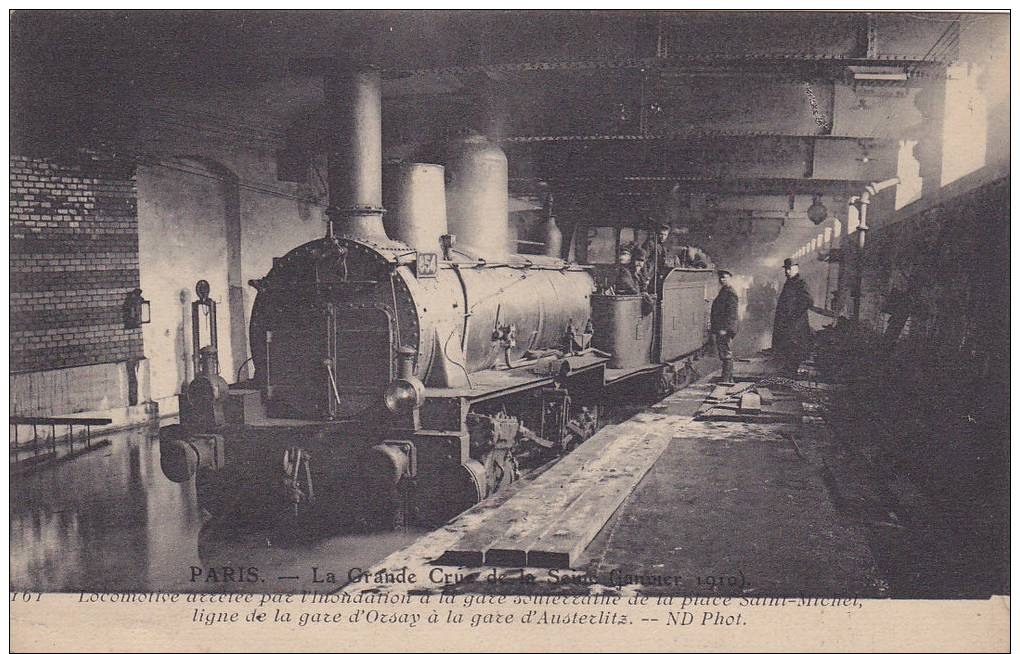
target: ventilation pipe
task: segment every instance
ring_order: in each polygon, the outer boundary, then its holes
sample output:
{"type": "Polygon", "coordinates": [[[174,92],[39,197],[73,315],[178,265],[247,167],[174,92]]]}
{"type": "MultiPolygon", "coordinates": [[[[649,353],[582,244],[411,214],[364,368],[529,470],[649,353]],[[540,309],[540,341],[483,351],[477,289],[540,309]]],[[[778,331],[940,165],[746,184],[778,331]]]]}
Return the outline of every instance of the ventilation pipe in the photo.
{"type": "Polygon", "coordinates": [[[381,220],[384,213],[382,202],[382,138],[381,79],[379,69],[369,66],[361,66],[332,72],[325,79],[325,104],[332,135],[329,145],[329,207],[326,212],[330,222],[331,235],[373,242],[389,242],[381,220]]]}
{"type": "Polygon", "coordinates": [[[862,193],[859,197],[851,199],[851,203],[858,209],[859,217],[858,234],[858,247],[863,250],[866,238],[866,233],[869,228],[867,221],[867,211],[872,197],[881,191],[894,186],[898,185],[900,181],[898,177],[894,177],[884,181],[878,182],[873,182],[867,185],[862,193]]]}
{"type": "Polygon", "coordinates": [[[859,218],[859,223],[857,227],[857,260],[856,273],[854,281],[854,319],[860,320],[861,314],[861,298],[863,282],[863,253],[866,240],[866,235],[869,228],[867,220],[868,208],[873,196],[886,189],[897,186],[900,181],[897,176],[880,182],[873,182],[867,185],[859,197],[851,198],[850,203],[858,210],[859,218]]]}
{"type": "Polygon", "coordinates": [[[392,238],[421,251],[438,253],[442,250],[441,238],[448,233],[444,166],[435,164],[400,162],[386,165],[385,170],[385,205],[388,209],[384,217],[385,231],[392,238]]]}

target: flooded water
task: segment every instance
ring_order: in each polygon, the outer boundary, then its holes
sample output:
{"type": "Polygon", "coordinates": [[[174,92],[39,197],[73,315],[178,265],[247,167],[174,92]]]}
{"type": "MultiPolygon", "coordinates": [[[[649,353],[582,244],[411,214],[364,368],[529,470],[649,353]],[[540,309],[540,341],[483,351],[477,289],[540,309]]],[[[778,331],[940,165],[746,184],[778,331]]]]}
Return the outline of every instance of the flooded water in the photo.
{"type": "Polygon", "coordinates": [[[193,481],[179,485],[165,478],[159,466],[159,444],[151,427],[101,436],[111,441],[108,446],[21,477],[12,472],[10,486],[10,580],[11,590],[64,591],[114,591],[189,590],[194,592],[331,590],[345,582],[350,568],[366,568],[416,539],[423,532],[410,530],[383,534],[332,536],[287,546],[271,542],[263,535],[254,535],[234,543],[199,537],[201,522],[193,481]],[[258,582],[223,582],[223,568],[258,568],[258,582]],[[318,568],[320,580],[329,572],[336,574],[337,584],[313,583],[312,568],[318,568]]]}

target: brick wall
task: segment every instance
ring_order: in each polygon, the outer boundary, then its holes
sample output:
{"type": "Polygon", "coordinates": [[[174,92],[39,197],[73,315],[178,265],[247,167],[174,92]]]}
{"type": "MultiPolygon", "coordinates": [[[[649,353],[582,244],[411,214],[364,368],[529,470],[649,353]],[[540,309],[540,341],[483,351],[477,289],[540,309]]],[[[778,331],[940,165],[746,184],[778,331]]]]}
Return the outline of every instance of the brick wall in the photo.
{"type": "Polygon", "coordinates": [[[71,162],[12,156],[10,160],[10,292],[10,365],[13,372],[54,369],[143,358],[142,329],[124,329],[122,306],[127,293],[139,285],[137,197],[132,169],[102,156],[83,154],[71,162]]]}

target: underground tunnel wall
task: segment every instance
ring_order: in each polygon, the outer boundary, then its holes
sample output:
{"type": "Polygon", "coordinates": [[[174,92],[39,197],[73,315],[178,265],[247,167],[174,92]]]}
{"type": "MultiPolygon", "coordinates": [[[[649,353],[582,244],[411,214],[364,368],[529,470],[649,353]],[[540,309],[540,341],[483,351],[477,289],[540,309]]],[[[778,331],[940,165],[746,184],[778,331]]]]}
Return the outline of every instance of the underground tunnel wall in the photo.
{"type": "Polygon", "coordinates": [[[255,295],[247,280],[267,275],[274,259],[296,246],[325,234],[323,190],[309,167],[307,183],[278,181],[277,152],[283,141],[245,138],[244,133],[215,135],[191,125],[180,126],[153,121],[141,130],[145,144],[104,149],[85,156],[63,155],[55,159],[16,155],[11,157],[11,405],[16,413],[39,416],[114,409],[155,399],[163,416],[177,413],[176,394],[193,373],[190,312],[197,280],[207,278],[218,306],[219,361],[222,376],[230,382],[245,378],[250,368],[242,365],[249,356],[247,325],[255,295]],[[125,330],[122,305],[128,292],[139,287],[150,304],[151,324],[125,330]]]}
{"type": "Polygon", "coordinates": [[[142,288],[152,295],[152,323],[144,327],[145,352],[151,363],[152,398],[159,402],[161,416],[177,413],[177,392],[193,377],[191,325],[191,303],[196,300],[195,283],[202,278],[211,283],[210,297],[217,302],[218,336],[220,375],[230,383],[249,378],[248,322],[256,293],[247,282],[267,275],[274,260],[296,246],[325,235],[323,186],[314,184],[314,172],[309,168],[307,183],[280,181],[277,176],[277,152],[284,142],[236,133],[213,134],[193,125],[152,120],[143,128],[152,156],[138,166],[139,263],[142,288]]]}
{"type": "Polygon", "coordinates": [[[852,303],[833,306],[833,294],[838,290],[843,298],[850,299],[857,276],[861,271],[861,326],[878,335],[885,331],[889,318],[887,297],[894,288],[907,292],[919,308],[919,315],[912,318],[901,336],[922,333],[933,339],[969,339],[976,343],[988,342],[976,330],[991,329],[996,321],[987,320],[983,302],[1006,291],[1004,306],[1008,306],[1009,271],[1009,170],[997,165],[975,172],[895,212],[888,201],[872,204],[879,209],[869,214],[870,229],[863,252],[857,247],[857,232],[846,234],[799,260],[801,273],[812,291],[816,306],[825,306],[827,288],[830,308],[845,316],[852,315],[852,303]],[[819,253],[827,253],[830,248],[840,248],[844,261],[834,264],[820,259],[819,253]]]}
{"type": "Polygon", "coordinates": [[[821,375],[844,382],[829,412],[830,423],[841,440],[922,489],[955,532],[953,537],[967,544],[977,564],[962,574],[1008,588],[1010,429],[1010,223],[1010,177],[1008,168],[987,170],[950,185],[895,214],[870,233],[861,261],[864,269],[862,323],[841,325],[833,334],[818,334],[815,361],[821,375]]]}
{"type": "Polygon", "coordinates": [[[131,167],[102,154],[85,152],[53,159],[16,155],[10,156],[10,375],[11,413],[32,416],[121,407],[149,399],[141,329],[126,327],[122,307],[127,294],[139,284],[136,193],[131,167]]]}

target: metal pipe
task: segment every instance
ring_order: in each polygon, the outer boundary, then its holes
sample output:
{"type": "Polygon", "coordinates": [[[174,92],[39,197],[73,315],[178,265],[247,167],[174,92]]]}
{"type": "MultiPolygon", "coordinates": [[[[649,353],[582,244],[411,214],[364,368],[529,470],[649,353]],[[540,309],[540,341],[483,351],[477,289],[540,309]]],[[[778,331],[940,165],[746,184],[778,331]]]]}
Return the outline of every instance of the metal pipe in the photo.
{"type": "Polygon", "coordinates": [[[332,138],[329,145],[329,207],[326,213],[330,220],[331,234],[374,242],[389,242],[382,221],[382,135],[381,80],[379,69],[369,66],[338,70],[326,76],[324,88],[327,114],[332,127],[332,138]]]}
{"type": "Polygon", "coordinates": [[[545,223],[544,228],[545,238],[543,254],[552,257],[560,257],[561,255],[563,236],[561,231],[557,224],[553,209],[554,200],[551,193],[546,196],[544,205],[545,223]]]}
{"type": "Polygon", "coordinates": [[[867,220],[867,215],[872,196],[888,188],[894,187],[900,183],[899,177],[893,177],[886,180],[873,182],[867,185],[859,196],[853,201],[853,205],[858,209],[859,217],[857,245],[854,303],[854,318],[860,321],[861,307],[861,296],[863,284],[863,253],[866,241],[866,235],[869,228],[867,220]]]}
{"type": "Polygon", "coordinates": [[[858,227],[859,235],[858,239],[859,243],[859,247],[864,248],[865,234],[869,228],[867,222],[867,209],[870,204],[871,198],[882,190],[898,185],[900,181],[898,177],[894,177],[880,182],[872,182],[866,186],[860,196],[856,199],[855,204],[859,212],[859,223],[858,227]]]}
{"type": "Polygon", "coordinates": [[[865,188],[865,194],[870,195],[868,196],[874,195],[885,189],[898,185],[900,181],[898,177],[893,177],[880,182],[873,182],[866,187],[865,188]]]}

